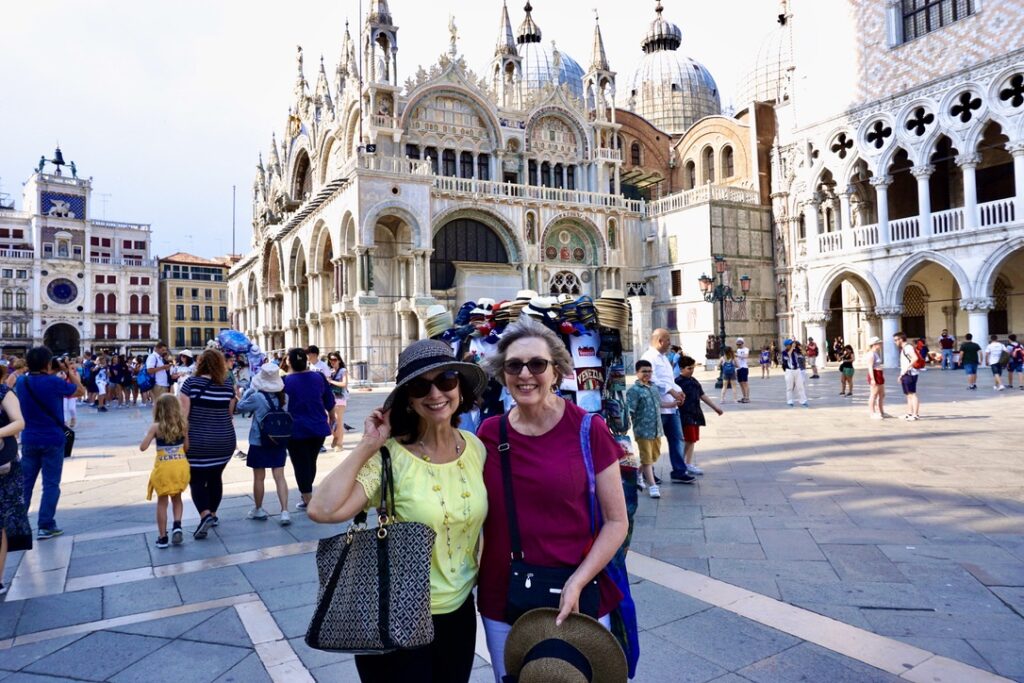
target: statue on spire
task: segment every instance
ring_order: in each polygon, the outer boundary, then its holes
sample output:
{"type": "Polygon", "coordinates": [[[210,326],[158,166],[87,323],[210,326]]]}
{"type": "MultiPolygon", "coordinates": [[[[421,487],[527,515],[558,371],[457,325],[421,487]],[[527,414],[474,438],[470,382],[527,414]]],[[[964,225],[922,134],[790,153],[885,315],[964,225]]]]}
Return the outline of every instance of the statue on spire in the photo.
{"type": "Polygon", "coordinates": [[[457,51],[458,29],[455,23],[454,15],[450,15],[448,28],[450,36],[450,44],[449,53],[453,58],[457,55],[457,51]]]}

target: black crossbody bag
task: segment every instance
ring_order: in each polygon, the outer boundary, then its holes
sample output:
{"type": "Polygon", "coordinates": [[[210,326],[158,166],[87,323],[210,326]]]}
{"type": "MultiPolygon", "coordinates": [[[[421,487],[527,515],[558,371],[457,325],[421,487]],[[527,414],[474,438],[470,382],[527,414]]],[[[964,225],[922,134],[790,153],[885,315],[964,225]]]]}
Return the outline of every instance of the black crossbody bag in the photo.
{"type": "Polygon", "coordinates": [[[38,399],[31,387],[30,379],[30,375],[25,377],[25,385],[33,401],[52,419],[56,422],[63,432],[65,440],[64,445],[64,457],[67,458],[71,457],[72,452],[75,440],[75,433],[63,420],[58,418],[49,408],[38,399]]]}
{"type": "MultiPolygon", "coordinates": [[[[500,442],[498,449],[501,459],[502,473],[511,547],[511,571],[506,603],[505,622],[512,624],[527,611],[542,607],[558,607],[564,585],[576,570],[576,567],[547,567],[526,563],[522,547],[513,488],[508,430],[508,415],[504,414],[500,422],[500,442]]],[[[580,612],[597,619],[601,600],[597,578],[588,583],[581,592],[579,603],[580,612]]]]}

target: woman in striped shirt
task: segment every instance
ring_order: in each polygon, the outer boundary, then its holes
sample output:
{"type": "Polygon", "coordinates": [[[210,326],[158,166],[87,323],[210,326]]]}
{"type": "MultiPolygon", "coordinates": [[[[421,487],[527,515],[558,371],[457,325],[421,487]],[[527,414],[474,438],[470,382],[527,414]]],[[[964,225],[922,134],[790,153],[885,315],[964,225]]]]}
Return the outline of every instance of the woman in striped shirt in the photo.
{"type": "Polygon", "coordinates": [[[223,495],[222,474],[238,445],[232,417],[235,403],[235,395],[232,387],[226,383],[227,368],[223,353],[214,349],[209,349],[203,352],[195,366],[193,374],[182,385],[178,397],[188,421],[188,449],[187,456],[190,466],[190,489],[193,501],[202,518],[194,534],[195,539],[206,539],[210,527],[218,525],[217,511],[223,495]]]}

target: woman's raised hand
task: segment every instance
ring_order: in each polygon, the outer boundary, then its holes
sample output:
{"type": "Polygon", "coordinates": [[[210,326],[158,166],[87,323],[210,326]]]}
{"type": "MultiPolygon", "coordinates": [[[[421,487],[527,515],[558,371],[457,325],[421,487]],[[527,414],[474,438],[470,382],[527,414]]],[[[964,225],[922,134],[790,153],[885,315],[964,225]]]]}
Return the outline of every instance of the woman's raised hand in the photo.
{"type": "Polygon", "coordinates": [[[363,441],[374,447],[374,450],[379,450],[390,437],[391,428],[389,419],[390,415],[390,410],[385,412],[378,408],[371,412],[364,422],[364,428],[363,441]]]}

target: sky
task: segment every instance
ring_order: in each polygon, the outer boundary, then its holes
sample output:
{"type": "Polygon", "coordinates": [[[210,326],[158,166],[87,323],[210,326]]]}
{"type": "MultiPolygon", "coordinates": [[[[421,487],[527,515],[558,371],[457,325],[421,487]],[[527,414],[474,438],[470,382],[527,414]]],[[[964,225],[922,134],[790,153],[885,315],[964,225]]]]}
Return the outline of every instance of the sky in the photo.
{"type": "MultiPolygon", "coordinates": [[[[232,186],[236,185],[236,250],[247,252],[251,241],[251,192],[258,152],[267,150],[272,130],[281,135],[293,96],[296,45],[304,46],[306,79],[314,85],[321,53],[331,79],[339,56],[346,17],[356,30],[359,12],[358,0],[230,0],[180,0],[169,2],[51,0],[47,2],[6,3],[0,14],[4,29],[0,47],[0,192],[9,193],[20,209],[22,187],[43,154],[50,158],[58,141],[66,160],[75,161],[81,177],[93,177],[92,217],[153,224],[153,253],[161,257],[181,250],[209,257],[232,251],[232,186]]],[[[715,78],[727,106],[739,80],[752,63],[758,47],[775,25],[778,0],[663,0],[665,18],[679,25],[684,35],[681,51],[703,63],[715,78]]],[[[422,66],[429,67],[448,46],[449,12],[459,29],[459,50],[476,73],[483,73],[492,56],[498,32],[501,0],[454,1],[390,0],[390,7],[398,32],[400,83],[422,66]]],[[[567,0],[533,0],[533,15],[544,36],[585,67],[590,62],[595,7],[599,13],[608,59],[623,90],[641,56],[640,41],[655,16],[653,0],[571,2],[567,0]]],[[[518,0],[508,6],[514,31],[524,15],[518,0]]]]}

